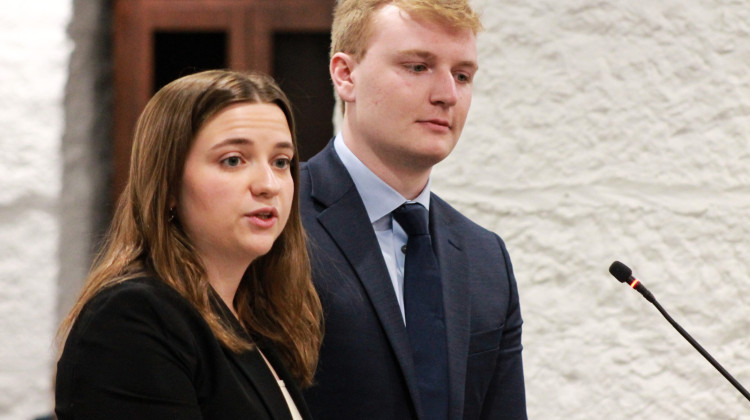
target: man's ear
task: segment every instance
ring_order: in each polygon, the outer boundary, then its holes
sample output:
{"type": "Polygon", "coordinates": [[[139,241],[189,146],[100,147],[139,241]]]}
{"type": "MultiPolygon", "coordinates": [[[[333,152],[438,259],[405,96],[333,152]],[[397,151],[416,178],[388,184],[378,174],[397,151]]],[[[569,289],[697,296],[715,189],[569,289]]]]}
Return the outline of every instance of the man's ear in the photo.
{"type": "Polygon", "coordinates": [[[331,57],[329,68],[330,74],[335,89],[340,98],[345,102],[355,102],[353,73],[354,67],[356,63],[353,57],[347,53],[338,52],[331,57]]]}

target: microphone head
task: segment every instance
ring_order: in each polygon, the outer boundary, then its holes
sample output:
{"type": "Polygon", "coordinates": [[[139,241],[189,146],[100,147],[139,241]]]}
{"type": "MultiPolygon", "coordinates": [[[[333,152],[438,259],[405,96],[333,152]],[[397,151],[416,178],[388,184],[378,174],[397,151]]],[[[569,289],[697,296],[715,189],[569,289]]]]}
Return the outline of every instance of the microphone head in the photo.
{"type": "Polygon", "coordinates": [[[629,283],[632,275],[632,270],[624,264],[618,261],[614,261],[609,268],[609,272],[618,280],[624,283],[629,283]]]}

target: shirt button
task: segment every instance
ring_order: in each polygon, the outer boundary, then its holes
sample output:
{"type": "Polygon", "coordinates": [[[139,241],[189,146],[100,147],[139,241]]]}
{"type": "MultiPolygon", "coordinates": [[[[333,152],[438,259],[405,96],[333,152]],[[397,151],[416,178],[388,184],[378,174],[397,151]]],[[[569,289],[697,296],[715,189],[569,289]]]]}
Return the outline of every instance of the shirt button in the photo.
{"type": "Polygon", "coordinates": [[[401,248],[402,253],[406,254],[407,246],[405,245],[404,244],[401,248]]]}

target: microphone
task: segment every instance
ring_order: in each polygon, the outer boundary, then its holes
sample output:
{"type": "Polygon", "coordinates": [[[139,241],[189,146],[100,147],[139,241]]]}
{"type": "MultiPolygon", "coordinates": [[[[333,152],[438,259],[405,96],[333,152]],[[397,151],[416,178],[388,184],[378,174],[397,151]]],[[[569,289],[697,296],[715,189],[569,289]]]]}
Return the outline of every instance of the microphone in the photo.
{"type": "Polygon", "coordinates": [[[636,278],[632,274],[632,270],[624,264],[618,261],[614,261],[609,268],[609,272],[619,281],[628,285],[643,295],[645,299],[652,303],[674,328],[708,361],[750,402],[750,393],[727,371],[691,336],[676,322],[658,302],[650,291],[636,278]]]}
{"type": "Polygon", "coordinates": [[[625,283],[642,294],[649,302],[656,303],[656,299],[651,293],[639,280],[632,276],[632,270],[624,264],[619,261],[615,261],[610,265],[609,271],[616,279],[623,283],[625,283]]]}

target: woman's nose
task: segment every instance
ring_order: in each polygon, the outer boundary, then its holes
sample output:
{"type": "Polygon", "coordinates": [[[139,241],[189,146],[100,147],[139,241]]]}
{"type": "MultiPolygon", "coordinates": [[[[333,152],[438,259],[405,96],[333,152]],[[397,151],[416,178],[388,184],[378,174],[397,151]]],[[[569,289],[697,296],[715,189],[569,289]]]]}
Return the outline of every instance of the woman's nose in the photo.
{"type": "Polygon", "coordinates": [[[281,184],[280,183],[276,173],[272,167],[268,164],[264,164],[256,167],[252,172],[250,182],[250,189],[253,195],[260,196],[273,196],[279,193],[281,184]]]}

